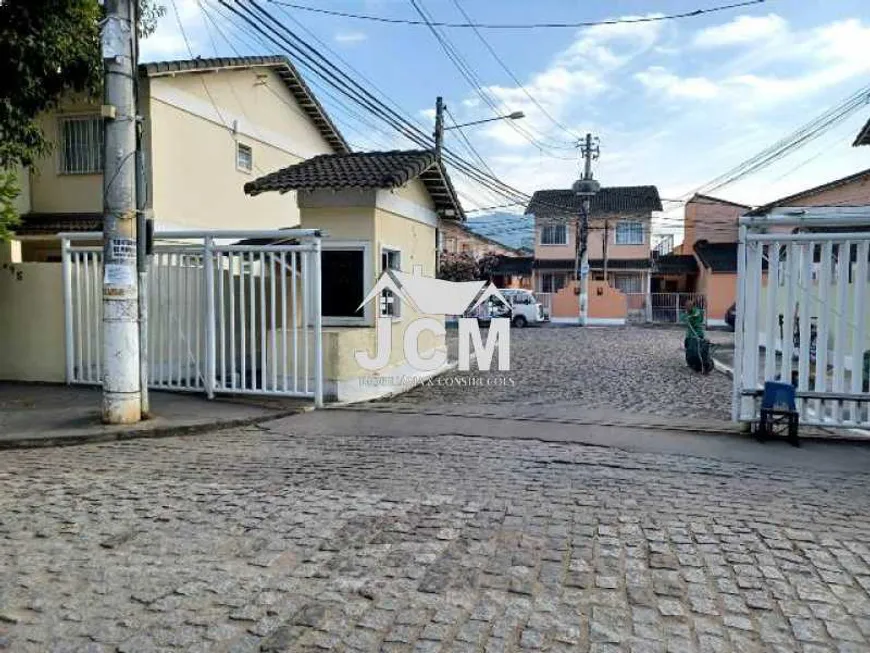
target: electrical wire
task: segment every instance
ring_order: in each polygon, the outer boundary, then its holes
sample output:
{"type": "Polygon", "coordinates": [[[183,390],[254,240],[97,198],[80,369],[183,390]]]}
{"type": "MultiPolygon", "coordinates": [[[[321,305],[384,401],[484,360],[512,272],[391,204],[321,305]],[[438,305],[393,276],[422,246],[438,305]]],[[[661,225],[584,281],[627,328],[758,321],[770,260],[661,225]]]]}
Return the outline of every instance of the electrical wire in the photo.
{"type": "MultiPolygon", "coordinates": [[[[431,17],[425,9],[422,0],[409,0],[416,11],[425,20],[437,42],[446,55],[474,91],[493,111],[495,115],[509,112],[508,108],[499,105],[495,99],[484,89],[481,81],[467,61],[459,52],[447,36],[441,34],[432,23],[431,17]]],[[[541,152],[547,151],[548,156],[558,159],[572,160],[550,152],[549,149],[574,149],[575,145],[553,145],[544,143],[526,130],[509,119],[506,124],[541,152]]]]}
{"type": "MultiPolygon", "coordinates": [[[[762,4],[767,0],[747,0],[747,1],[678,13],[663,15],[593,21],[538,23],[514,24],[474,23],[470,21],[465,23],[437,22],[432,23],[435,27],[458,28],[501,29],[573,29],[586,27],[656,22],[686,18],[691,18],[728,10],[762,4]]],[[[371,21],[388,24],[423,26],[428,26],[425,21],[345,12],[301,5],[283,0],[266,0],[270,3],[304,11],[337,17],[371,21]]]]}
{"type": "Polygon", "coordinates": [[[580,137],[554,117],[526,88],[489,43],[483,35],[478,27],[473,25],[471,19],[462,6],[459,0],[452,0],[453,3],[469,24],[472,24],[472,28],[478,38],[500,66],[526,96],[542,113],[547,118],[557,127],[566,133],[572,139],[579,141],[580,137]]]}

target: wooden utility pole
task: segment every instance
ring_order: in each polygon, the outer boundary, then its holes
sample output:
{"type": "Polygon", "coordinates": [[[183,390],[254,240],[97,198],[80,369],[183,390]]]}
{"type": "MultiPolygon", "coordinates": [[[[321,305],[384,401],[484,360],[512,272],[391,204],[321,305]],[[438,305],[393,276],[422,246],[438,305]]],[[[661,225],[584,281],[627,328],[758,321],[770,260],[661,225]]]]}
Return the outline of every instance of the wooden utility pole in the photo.
{"type": "Polygon", "coordinates": [[[104,71],[104,99],[101,113],[104,119],[103,222],[103,279],[102,316],[103,386],[102,420],[110,424],[127,424],[141,420],[141,385],[139,361],[140,335],[138,309],[136,177],[136,103],[134,84],[136,74],[134,49],[135,25],[134,0],[105,0],[106,18],[103,24],[101,36],[104,71]]]}

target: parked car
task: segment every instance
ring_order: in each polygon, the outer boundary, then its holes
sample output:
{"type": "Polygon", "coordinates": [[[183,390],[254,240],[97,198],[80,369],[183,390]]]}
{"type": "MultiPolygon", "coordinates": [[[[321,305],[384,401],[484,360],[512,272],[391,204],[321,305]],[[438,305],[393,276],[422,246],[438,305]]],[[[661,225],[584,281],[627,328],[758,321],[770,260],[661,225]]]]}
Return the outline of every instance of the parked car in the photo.
{"type": "Polygon", "coordinates": [[[724,319],[728,327],[731,331],[735,331],[736,313],[736,304],[732,304],[732,306],[727,310],[725,314],[724,319]]]}
{"type": "Polygon", "coordinates": [[[509,308],[504,306],[499,300],[491,298],[477,313],[478,320],[483,323],[487,323],[494,317],[510,317],[512,326],[522,328],[532,324],[538,324],[548,321],[549,317],[541,304],[531,291],[522,289],[502,289],[500,291],[510,304],[509,308]]]}

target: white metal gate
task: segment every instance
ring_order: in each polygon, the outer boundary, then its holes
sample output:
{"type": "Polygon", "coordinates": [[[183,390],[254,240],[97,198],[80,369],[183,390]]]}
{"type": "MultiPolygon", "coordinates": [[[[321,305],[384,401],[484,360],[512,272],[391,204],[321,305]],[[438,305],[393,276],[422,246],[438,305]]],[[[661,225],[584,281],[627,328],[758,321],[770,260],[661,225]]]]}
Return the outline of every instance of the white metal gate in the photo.
{"type": "MultiPolygon", "coordinates": [[[[319,407],[323,399],[320,236],[315,230],[196,232],[192,231],[158,232],[150,259],[147,290],[148,308],[147,351],[149,388],[204,392],[210,397],[217,393],[278,395],[313,398],[319,407]]],[[[102,233],[62,234],[66,348],[66,372],[68,383],[100,384],[101,380],[101,336],[102,248],[79,244],[102,240],[102,233]]]]}
{"type": "Polygon", "coordinates": [[[741,421],[756,421],[759,414],[761,390],[765,381],[778,380],[795,384],[801,423],[823,426],[870,427],[870,397],[867,378],[870,373],[870,316],[868,264],[870,257],[870,209],[818,207],[802,209],[778,209],[769,218],[742,217],[738,258],[738,290],[733,401],[733,419],[741,421]]]}

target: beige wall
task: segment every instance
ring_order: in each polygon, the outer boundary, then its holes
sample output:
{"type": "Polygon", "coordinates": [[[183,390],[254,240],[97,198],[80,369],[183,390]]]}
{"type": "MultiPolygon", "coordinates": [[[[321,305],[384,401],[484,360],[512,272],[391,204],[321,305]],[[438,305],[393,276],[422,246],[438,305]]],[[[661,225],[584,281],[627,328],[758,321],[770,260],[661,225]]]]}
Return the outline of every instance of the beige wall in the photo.
{"type": "Polygon", "coordinates": [[[31,201],[31,210],[35,212],[102,212],[102,174],[60,174],[59,131],[59,119],[65,116],[92,114],[99,114],[99,104],[76,102],[63,104],[59,111],[39,116],[37,123],[43,131],[48,142],[54,146],[48,155],[36,161],[30,175],[31,201]]]}
{"type": "Polygon", "coordinates": [[[689,201],[686,205],[684,221],[685,231],[683,245],[684,251],[691,251],[695,243],[700,240],[706,240],[710,242],[736,242],[738,238],[738,218],[750,209],[723,202],[715,202],[709,198],[698,198],[689,201]]]}
{"type": "MultiPolygon", "coordinates": [[[[650,254],[650,216],[644,216],[634,217],[630,216],[610,216],[606,219],[607,227],[607,259],[631,259],[648,258],[650,254]],[[621,220],[643,222],[644,243],[640,245],[616,245],[616,225],[621,220]]],[[[571,259],[575,258],[576,228],[574,221],[567,223],[567,245],[541,245],[541,234],[543,227],[543,222],[536,222],[535,233],[535,258],[542,259],[571,259]]],[[[604,259],[605,225],[605,218],[597,218],[590,221],[590,229],[588,237],[588,254],[590,259],[604,259]]]]}
{"type": "Polygon", "coordinates": [[[154,78],[150,80],[151,147],[153,180],[153,207],[158,226],[218,229],[238,228],[253,229],[293,226],[300,220],[294,193],[268,193],[251,198],[243,193],[243,187],[246,182],[315,155],[332,151],[275,74],[265,69],[225,71],[154,78]],[[246,172],[236,167],[236,143],[251,146],[253,154],[253,171],[246,172]]]}
{"type": "Polygon", "coordinates": [[[63,286],[60,264],[36,263],[4,265],[0,275],[0,379],[7,380],[63,382],[65,377],[63,286]]]}
{"type": "MultiPolygon", "coordinates": [[[[275,73],[263,67],[255,71],[241,69],[158,77],[143,80],[141,110],[145,121],[143,140],[149,174],[148,205],[153,209],[158,228],[253,229],[292,226],[298,223],[299,213],[293,193],[271,193],[252,198],[244,194],[242,185],[258,176],[332,150],[275,73]],[[236,169],[236,142],[252,147],[254,167],[250,173],[236,169]]],[[[100,212],[102,208],[102,174],[59,175],[58,148],[38,162],[30,176],[32,212],[100,212]]],[[[58,116],[99,112],[99,104],[67,103],[59,111],[39,117],[39,122],[51,144],[58,144],[58,116]]]]}
{"type": "Polygon", "coordinates": [[[16,170],[16,179],[19,190],[19,193],[13,202],[13,206],[16,212],[23,215],[31,210],[31,193],[30,170],[19,165],[16,170]]]}
{"type": "MultiPolygon", "coordinates": [[[[625,319],[627,315],[627,300],[624,294],[603,281],[589,281],[588,311],[590,318],[612,320],[625,319]]],[[[575,291],[578,281],[572,281],[564,288],[552,296],[551,318],[574,318],[579,317],[579,297],[575,291]]]]}

